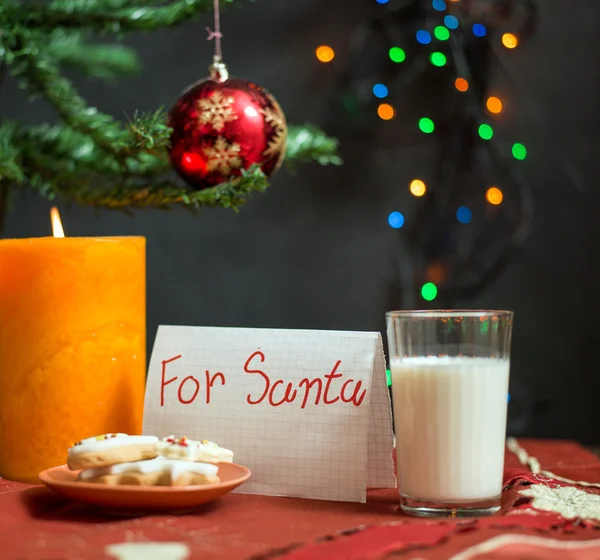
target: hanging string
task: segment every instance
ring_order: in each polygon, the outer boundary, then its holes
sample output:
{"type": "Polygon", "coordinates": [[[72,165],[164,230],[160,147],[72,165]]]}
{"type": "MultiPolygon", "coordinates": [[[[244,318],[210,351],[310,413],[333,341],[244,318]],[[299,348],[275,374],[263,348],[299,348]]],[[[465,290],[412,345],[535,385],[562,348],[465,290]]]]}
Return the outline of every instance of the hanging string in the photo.
{"type": "Polygon", "coordinates": [[[222,34],[220,30],[220,21],[219,0],[214,0],[214,32],[210,27],[206,27],[208,34],[207,40],[215,40],[215,47],[214,58],[215,62],[222,62],[222,55],[221,42],[222,34]]]}

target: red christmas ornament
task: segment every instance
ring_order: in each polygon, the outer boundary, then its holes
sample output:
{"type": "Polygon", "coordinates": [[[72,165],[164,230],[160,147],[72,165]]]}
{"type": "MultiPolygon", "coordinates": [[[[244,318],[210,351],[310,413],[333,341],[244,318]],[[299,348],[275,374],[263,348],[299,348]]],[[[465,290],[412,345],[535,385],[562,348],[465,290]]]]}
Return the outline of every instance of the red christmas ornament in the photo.
{"type": "Polygon", "coordinates": [[[210,77],[193,85],[182,94],[169,114],[169,125],[172,129],[170,155],[173,167],[190,186],[200,189],[216,185],[241,174],[241,170],[257,164],[266,175],[270,175],[280,166],[285,153],[287,126],[284,114],[276,100],[264,89],[246,80],[229,78],[224,64],[215,63],[211,68],[210,77]]]}

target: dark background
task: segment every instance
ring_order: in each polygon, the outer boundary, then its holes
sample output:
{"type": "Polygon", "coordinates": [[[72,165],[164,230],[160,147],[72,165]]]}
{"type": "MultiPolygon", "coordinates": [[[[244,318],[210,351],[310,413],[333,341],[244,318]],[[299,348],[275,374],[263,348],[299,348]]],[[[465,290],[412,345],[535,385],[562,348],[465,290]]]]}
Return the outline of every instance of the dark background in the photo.
{"type": "MultiPolygon", "coordinates": [[[[392,230],[386,222],[389,212],[400,208],[408,219],[416,204],[405,186],[414,175],[426,176],[431,154],[419,145],[397,141],[388,133],[399,122],[382,122],[373,115],[369,138],[352,131],[352,121],[333,127],[330,102],[335,93],[335,70],[345,64],[350,33],[374,10],[372,1],[264,0],[224,13],[224,52],[231,74],[261,83],[277,97],[291,123],[311,121],[341,133],[342,153],[346,161],[344,168],[303,166],[294,177],[281,170],[266,195],[257,195],[237,214],[224,210],[205,210],[198,218],[184,212],[145,211],[134,218],[115,213],[60,206],[67,236],[144,235],[148,243],[148,339],[150,348],[158,324],[173,324],[366,330],[383,330],[383,316],[390,300],[390,273],[401,246],[402,230],[392,230]],[[337,58],[330,66],[317,63],[313,50],[319,43],[334,46],[337,58]]],[[[503,114],[502,135],[521,138],[528,148],[528,159],[521,164],[534,193],[535,217],[533,232],[509,266],[485,292],[475,298],[454,302],[457,307],[510,308],[516,313],[511,376],[518,384],[511,407],[528,405],[533,416],[512,424],[512,432],[545,437],[566,437],[600,444],[598,404],[600,381],[596,355],[600,345],[599,311],[600,199],[598,192],[598,73],[600,53],[596,37],[600,13],[597,1],[543,0],[538,31],[532,40],[503,61],[495,87],[509,101],[503,114]]],[[[171,105],[183,88],[206,75],[212,47],[205,37],[209,17],[198,24],[129,39],[139,50],[144,70],[137,76],[112,85],[95,82],[78,82],[84,97],[104,111],[120,116],[171,105]]],[[[3,237],[49,236],[48,203],[28,194],[19,198],[8,218],[3,237]]],[[[32,123],[52,120],[52,111],[42,103],[28,104],[10,79],[2,91],[2,115],[32,123]]]]}

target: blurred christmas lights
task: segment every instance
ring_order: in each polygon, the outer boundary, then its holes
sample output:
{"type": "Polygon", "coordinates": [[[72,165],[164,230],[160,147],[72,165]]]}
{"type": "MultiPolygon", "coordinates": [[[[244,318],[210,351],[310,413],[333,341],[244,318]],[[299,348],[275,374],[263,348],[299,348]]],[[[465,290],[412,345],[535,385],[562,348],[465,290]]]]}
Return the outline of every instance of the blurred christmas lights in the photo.
{"type": "Polygon", "coordinates": [[[497,114],[501,112],[503,108],[503,105],[500,99],[496,97],[492,96],[487,99],[486,104],[487,109],[491,113],[497,114]]]}
{"type": "Polygon", "coordinates": [[[399,63],[403,62],[406,58],[406,56],[405,52],[402,48],[398,47],[392,47],[389,51],[389,55],[390,59],[394,62],[399,63]]]}
{"type": "Polygon", "coordinates": [[[455,80],[455,87],[458,91],[462,92],[466,92],[467,91],[469,87],[468,82],[466,79],[460,77],[455,80]]]}
{"type": "Polygon", "coordinates": [[[425,276],[427,281],[433,283],[437,285],[443,282],[445,277],[445,269],[443,265],[439,263],[433,263],[427,267],[425,276]]]}
{"type": "Polygon", "coordinates": [[[404,224],[405,219],[404,218],[403,214],[397,211],[393,211],[395,212],[390,213],[388,217],[388,222],[389,224],[392,228],[397,229],[401,228],[404,224]]]}
{"type": "Polygon", "coordinates": [[[421,295],[426,301],[430,301],[434,300],[437,296],[438,290],[435,284],[431,282],[427,282],[422,286],[421,291],[421,295]]]}
{"type": "Polygon", "coordinates": [[[383,120],[390,120],[394,118],[396,113],[394,108],[389,104],[383,103],[378,106],[377,112],[379,117],[383,120]]]}
{"type": "Polygon", "coordinates": [[[517,36],[511,33],[504,33],[501,39],[503,46],[507,48],[508,49],[513,49],[517,47],[518,45],[518,40],[517,36]]]}
{"type": "MultiPolygon", "coordinates": [[[[443,25],[436,25],[432,30],[418,29],[415,34],[416,41],[421,45],[430,45],[434,38],[439,41],[449,41],[452,30],[460,29],[461,23],[456,16],[448,14],[443,17],[443,25]]],[[[427,281],[421,287],[421,297],[429,302],[438,296],[438,287],[445,279],[445,268],[439,263],[431,263],[423,279],[427,281]]],[[[442,67],[449,63],[454,64],[454,60],[438,50],[434,50],[426,55],[433,66],[442,67]]],[[[495,96],[488,96],[484,101],[484,109],[494,115],[501,114],[504,108],[502,100],[495,96]]],[[[494,206],[502,204],[504,197],[502,190],[495,185],[485,191],[486,202],[494,206]]],[[[378,117],[386,121],[394,119],[396,115],[396,109],[389,103],[379,103],[377,109],[378,117]]],[[[422,179],[413,179],[409,185],[409,192],[417,198],[426,195],[427,187],[422,179]]],[[[402,47],[394,46],[389,48],[388,55],[391,62],[401,63],[407,60],[407,53],[402,47]]],[[[317,59],[321,62],[331,62],[335,56],[333,48],[322,44],[316,50],[317,59]]],[[[401,229],[406,222],[402,212],[394,211],[388,215],[388,225],[394,229],[401,229]]],[[[460,206],[456,212],[456,220],[463,224],[469,224],[473,218],[472,210],[466,206],[460,206]]],[[[435,123],[430,117],[423,117],[418,120],[419,131],[429,135],[435,131],[435,123]]],[[[501,44],[508,49],[515,49],[520,42],[514,33],[504,33],[501,37],[501,44]]],[[[373,96],[381,101],[391,94],[386,84],[377,83],[372,86],[373,96]]],[[[480,138],[486,141],[493,139],[494,131],[490,124],[483,123],[478,126],[477,131],[480,138]]],[[[513,143],[512,154],[516,160],[525,160],[528,151],[522,143],[513,143]]],[[[472,34],[479,38],[488,37],[488,31],[483,23],[475,23],[470,26],[472,34]]],[[[431,7],[438,12],[446,11],[450,2],[456,3],[461,0],[431,0],[431,7]]],[[[458,77],[454,81],[454,86],[457,91],[463,93],[469,91],[470,85],[466,78],[458,77]]],[[[388,4],[390,0],[375,0],[379,4],[388,4]]]]}
{"type": "Polygon", "coordinates": [[[427,134],[434,132],[435,128],[435,127],[434,123],[430,118],[424,117],[419,120],[419,127],[421,131],[427,134]]]}
{"type": "Polygon", "coordinates": [[[442,26],[437,26],[434,30],[434,34],[435,38],[441,41],[444,41],[450,38],[450,34],[449,30],[446,27],[442,26]]]}
{"type": "Polygon", "coordinates": [[[475,23],[474,25],[473,23],[472,30],[473,34],[477,37],[484,37],[487,33],[487,31],[484,25],[479,23],[475,23]]]}
{"type": "Polygon", "coordinates": [[[479,126],[478,132],[480,137],[484,140],[490,140],[493,136],[493,128],[489,125],[484,123],[479,126]]]}
{"type": "Polygon", "coordinates": [[[415,197],[420,197],[424,195],[426,191],[426,185],[422,180],[418,179],[414,179],[410,184],[409,190],[415,197]]]}
{"type": "Polygon", "coordinates": [[[494,205],[498,205],[502,203],[503,197],[503,193],[499,188],[495,187],[490,187],[486,192],[486,199],[490,204],[494,205]]]}
{"type": "Polygon", "coordinates": [[[447,61],[446,57],[443,53],[439,52],[433,52],[430,56],[430,61],[434,66],[441,67],[445,65],[447,61]]]}
{"type": "Polygon", "coordinates": [[[458,19],[454,16],[450,15],[446,15],[444,18],[444,23],[447,28],[452,29],[457,29],[459,25],[459,23],[458,19]]]}
{"type": "Polygon", "coordinates": [[[329,46],[325,45],[322,45],[316,48],[316,56],[319,61],[325,63],[331,62],[335,58],[335,53],[333,49],[329,46]]]}
{"type": "Polygon", "coordinates": [[[461,223],[466,224],[470,223],[472,219],[472,213],[470,209],[466,206],[462,206],[457,210],[456,215],[457,220],[461,223]]]}
{"type": "Polygon", "coordinates": [[[416,34],[416,38],[419,43],[425,45],[431,43],[432,39],[431,35],[428,31],[424,30],[418,30],[416,34]]]}
{"type": "Polygon", "coordinates": [[[389,92],[387,87],[383,84],[375,84],[373,87],[373,94],[378,98],[386,98],[389,92]]]}
{"type": "Polygon", "coordinates": [[[527,154],[526,148],[523,144],[519,143],[514,143],[512,149],[512,154],[515,159],[519,160],[523,160],[526,158],[527,154]]]}

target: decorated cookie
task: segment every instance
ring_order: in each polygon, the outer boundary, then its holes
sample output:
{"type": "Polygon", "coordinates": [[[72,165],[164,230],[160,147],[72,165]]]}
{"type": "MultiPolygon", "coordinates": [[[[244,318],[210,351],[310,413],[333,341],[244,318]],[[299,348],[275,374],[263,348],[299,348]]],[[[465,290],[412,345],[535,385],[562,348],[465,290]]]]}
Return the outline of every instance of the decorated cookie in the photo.
{"type": "Polygon", "coordinates": [[[84,439],[74,444],[68,451],[67,466],[73,470],[108,466],[120,463],[150,459],[157,457],[156,445],[158,438],[154,436],[133,436],[121,433],[112,433],[84,439]]]}
{"type": "Polygon", "coordinates": [[[217,476],[218,466],[209,464],[167,459],[162,456],[148,460],[122,463],[109,466],[87,469],[80,472],[77,479],[82,482],[86,482],[110,485],[177,486],[200,485],[219,483],[221,479],[217,476]]]}
{"type": "Polygon", "coordinates": [[[176,438],[173,436],[169,436],[156,444],[158,454],[167,458],[188,461],[212,463],[225,462],[233,462],[233,451],[219,447],[216,443],[205,440],[200,441],[188,439],[187,437],[176,438]]]}

